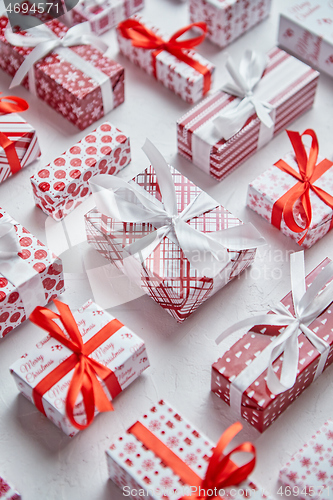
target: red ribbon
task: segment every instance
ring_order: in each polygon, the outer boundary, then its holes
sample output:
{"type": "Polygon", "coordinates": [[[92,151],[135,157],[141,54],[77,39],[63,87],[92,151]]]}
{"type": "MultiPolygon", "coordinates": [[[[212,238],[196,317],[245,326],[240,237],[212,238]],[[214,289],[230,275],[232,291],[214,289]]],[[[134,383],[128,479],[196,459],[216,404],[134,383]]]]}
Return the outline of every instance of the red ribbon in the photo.
{"type": "Polygon", "coordinates": [[[183,496],[180,500],[192,500],[207,499],[214,500],[214,498],[221,500],[218,491],[223,488],[237,485],[246,479],[255,467],[255,460],[256,451],[254,445],[249,442],[245,442],[239,445],[225,455],[223,453],[226,447],[238,432],[242,429],[242,425],[238,422],[229,427],[222,435],[215,448],[209,462],[205,477],[202,479],[180,458],[171,450],[157,437],[139,421],[127,430],[132,434],[149,449],[179,476],[184,483],[196,488],[196,492],[189,496],[183,496]],[[249,462],[242,466],[237,466],[230,458],[232,455],[241,452],[251,453],[253,457],[249,462]],[[216,495],[211,495],[212,490],[216,492],[216,495]]]}
{"type": "MultiPolygon", "coordinates": [[[[9,139],[9,137],[4,133],[0,131],[0,146],[4,149],[12,174],[17,173],[22,167],[15,148],[15,143],[9,139]]],[[[29,108],[28,104],[25,100],[15,96],[5,96],[0,98],[0,114],[8,114],[25,111],[29,108]]]]}
{"type": "Polygon", "coordinates": [[[165,50],[193,68],[198,72],[202,74],[204,79],[204,83],[203,94],[205,94],[210,90],[211,84],[211,75],[209,69],[198,62],[187,54],[188,49],[193,49],[197,46],[202,43],[205,38],[207,30],[207,25],[203,22],[193,23],[179,30],[167,41],[164,40],[155,33],[147,28],[137,20],[130,18],[120,23],[117,28],[123,37],[131,40],[132,46],[145,49],[152,50],[153,66],[153,73],[155,78],[157,78],[156,65],[156,57],[161,51],[165,50]],[[178,38],[194,27],[198,27],[203,31],[202,35],[197,36],[184,40],[178,38]]]}
{"type": "Polygon", "coordinates": [[[48,391],[74,368],[74,373],[68,391],[66,399],[66,414],[72,425],[81,431],[89,426],[94,419],[95,407],[101,412],[113,410],[113,406],[109,400],[98,378],[102,379],[107,387],[113,399],[122,389],[113,371],[88,356],[124,325],[115,319],[110,322],[88,341],[84,344],[75,320],[68,306],[58,301],[53,300],[60,314],[59,315],[48,309],[41,307],[37,307],[28,318],[34,323],[49,332],[52,337],[56,339],[74,353],[66,359],[44,378],[33,390],[33,396],[36,407],[46,416],[42,399],[44,394],[48,391]],[[79,424],[74,418],[74,409],[80,391],[82,395],[86,416],[86,424],[79,424]],[[52,320],[59,319],[69,337],[69,339],[63,332],[60,326],[52,320]]]}
{"type": "MultiPolygon", "coordinates": [[[[282,217],[290,230],[297,233],[306,232],[298,242],[299,246],[303,243],[312,221],[312,210],[310,196],[310,189],[327,205],[333,209],[333,197],[322,189],[314,185],[314,182],[333,166],[332,162],[326,159],[317,164],[318,150],[319,150],[317,136],[313,130],[308,129],[301,135],[297,132],[287,130],[288,135],[294,150],[299,170],[299,173],[295,170],[283,160],[279,160],[275,165],[284,172],[294,177],[298,182],[281,197],[273,206],[271,222],[274,226],[280,229],[282,217]],[[295,205],[299,200],[306,216],[305,226],[301,227],[295,220],[293,210],[295,205]],[[310,151],[308,157],[302,139],[303,135],[309,135],[312,139],[310,151]]],[[[331,229],[333,225],[333,220],[332,218],[331,229]]]]}

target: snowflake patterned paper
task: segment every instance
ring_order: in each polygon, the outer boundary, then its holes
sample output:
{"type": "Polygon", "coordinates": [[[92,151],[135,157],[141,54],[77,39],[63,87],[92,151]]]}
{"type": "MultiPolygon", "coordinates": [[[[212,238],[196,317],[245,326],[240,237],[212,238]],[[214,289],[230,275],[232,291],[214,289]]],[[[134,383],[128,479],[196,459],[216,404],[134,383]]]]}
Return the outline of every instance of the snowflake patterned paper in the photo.
{"type": "Polygon", "coordinates": [[[280,471],[279,477],[281,481],[286,487],[290,487],[294,497],[296,496],[303,500],[331,500],[332,496],[333,480],[333,422],[329,419],[303,446],[298,452],[293,455],[286,465],[280,471]]]}
{"type": "Polygon", "coordinates": [[[108,122],[105,122],[44,168],[31,177],[31,181],[35,202],[38,207],[57,221],[61,220],[90,196],[91,192],[89,185],[89,179],[93,176],[99,174],[107,174],[112,175],[117,173],[131,161],[130,144],[130,138],[108,122]]]}
{"type": "Polygon", "coordinates": [[[2,477],[0,475],[0,500],[20,500],[21,498],[20,494],[2,477]]]}
{"type": "Polygon", "coordinates": [[[220,47],[223,48],[239,37],[268,16],[271,8],[271,0],[189,0],[190,22],[198,22],[202,21],[206,23],[208,27],[207,38],[220,47]]]}

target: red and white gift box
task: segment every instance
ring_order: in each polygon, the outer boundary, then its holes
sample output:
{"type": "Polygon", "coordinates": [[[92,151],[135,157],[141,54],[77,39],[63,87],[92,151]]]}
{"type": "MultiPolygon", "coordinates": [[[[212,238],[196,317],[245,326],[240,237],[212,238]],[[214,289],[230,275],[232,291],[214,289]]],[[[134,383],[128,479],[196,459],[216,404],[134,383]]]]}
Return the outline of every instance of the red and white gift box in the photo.
{"type": "Polygon", "coordinates": [[[207,38],[220,47],[223,48],[239,37],[268,16],[271,8],[271,0],[189,0],[190,22],[195,22],[204,21],[207,25],[208,29],[207,38]]]}
{"type": "MultiPolygon", "coordinates": [[[[193,67],[166,50],[154,49],[147,49],[132,45],[132,40],[124,35],[124,26],[127,31],[126,20],[124,23],[120,23],[117,28],[117,37],[121,53],[127,57],[132,62],[154,77],[166,87],[179,96],[188,103],[194,103],[201,99],[211,87],[215,70],[215,66],[194,50],[183,49],[183,53],[187,55],[193,63],[193,67]],[[199,63],[204,74],[194,67],[198,63],[199,63]]],[[[137,14],[127,21],[136,21],[143,25],[149,31],[150,31],[165,41],[169,40],[157,28],[137,14]]]]}
{"type": "Polygon", "coordinates": [[[4,210],[0,208],[0,230],[4,243],[1,247],[3,251],[11,251],[5,240],[7,235],[2,232],[1,228],[3,223],[12,226],[16,232],[18,252],[15,256],[13,262],[13,268],[18,270],[13,274],[8,264],[2,271],[2,265],[7,265],[4,260],[0,258],[0,338],[5,336],[24,321],[33,309],[38,305],[44,305],[64,291],[64,281],[62,263],[50,250],[25,228],[9,216],[4,210]]]}
{"type": "MultiPolygon", "coordinates": [[[[133,382],[149,365],[145,345],[142,339],[89,299],[83,306],[72,314],[76,322],[84,345],[88,344],[99,332],[104,327],[115,320],[119,324],[114,329],[114,333],[104,340],[89,356],[112,371],[116,378],[122,391],[133,382]]],[[[71,350],[49,335],[39,342],[29,352],[25,354],[9,368],[21,393],[35,405],[34,388],[67,360],[73,354],[71,350]]],[[[64,432],[71,437],[78,433],[79,429],[73,426],[67,415],[66,408],[66,400],[74,370],[68,371],[63,370],[58,380],[42,397],[43,411],[48,418],[64,432]]],[[[76,421],[83,425],[86,418],[82,394],[79,393],[74,408],[74,414],[76,421]]],[[[106,379],[100,382],[109,400],[113,399],[106,379]]],[[[98,413],[97,407],[94,415],[98,413]]]]}
{"type": "Polygon", "coordinates": [[[333,422],[329,419],[302,447],[299,451],[295,453],[284,467],[280,470],[279,479],[283,483],[286,494],[291,491],[294,496],[304,500],[309,500],[315,498],[319,500],[330,500],[333,477],[333,422]]]}
{"type": "Polygon", "coordinates": [[[0,475],[0,496],[1,500],[20,500],[21,498],[20,494],[2,477],[0,475]]]}
{"type": "MultiPolygon", "coordinates": [[[[28,76],[24,77],[22,84],[80,129],[84,129],[107,114],[110,110],[124,102],[124,71],[123,67],[103,54],[100,50],[90,45],[81,45],[67,47],[61,47],[52,51],[34,64],[34,79],[28,76]]],[[[12,45],[7,39],[10,35],[7,17],[0,17],[0,67],[10,75],[14,77],[18,70],[32,51],[32,48],[12,45]]],[[[47,30],[48,35],[53,41],[55,35],[59,38],[65,37],[69,30],[66,26],[56,19],[42,25],[43,33],[47,30]]],[[[31,36],[31,32],[21,31],[17,36],[22,35],[21,40],[27,36],[31,36]]]]}
{"type": "Polygon", "coordinates": [[[239,105],[241,99],[222,90],[218,91],[204,100],[177,121],[178,151],[197,166],[217,180],[221,180],[235,169],[288,125],[306,111],[312,107],[315,95],[319,74],[308,66],[280,49],[274,48],[267,54],[268,62],[262,77],[255,90],[254,95],[268,104],[271,108],[270,116],[275,125],[269,129],[260,120],[255,112],[248,118],[244,126],[233,136],[225,140],[216,126],[216,120],[225,113],[232,111],[239,105]]]}
{"type": "Polygon", "coordinates": [[[309,0],[305,1],[297,0],[289,3],[287,8],[280,16],[278,39],[279,45],[304,61],[333,77],[333,15],[332,2],[329,0],[309,0]]]}
{"type": "Polygon", "coordinates": [[[60,221],[90,196],[91,192],[88,181],[93,176],[99,174],[116,174],[131,161],[130,138],[109,122],[105,122],[69,149],[31,177],[31,182],[36,205],[46,214],[51,216],[55,221],[60,221]]]}

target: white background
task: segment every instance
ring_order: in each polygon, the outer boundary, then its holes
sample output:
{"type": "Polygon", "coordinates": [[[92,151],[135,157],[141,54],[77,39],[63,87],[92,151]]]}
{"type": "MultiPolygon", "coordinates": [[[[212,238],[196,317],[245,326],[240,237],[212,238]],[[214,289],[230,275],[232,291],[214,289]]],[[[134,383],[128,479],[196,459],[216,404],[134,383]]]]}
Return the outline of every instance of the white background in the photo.
{"type": "MultiPolygon", "coordinates": [[[[145,167],[147,162],[141,148],[147,135],[165,155],[167,160],[243,220],[253,222],[266,238],[269,245],[260,249],[255,264],[241,276],[211,298],[181,325],[115,270],[108,271],[110,297],[102,298],[111,313],[141,336],[147,344],[151,367],[115,400],[115,412],[99,415],[91,427],[70,440],[19,394],[7,368],[43,336],[44,332],[27,322],[19,327],[0,343],[0,474],[16,485],[25,500],[121,500],[123,494],[108,478],[104,451],[119,435],[160,398],[164,398],[215,442],[226,427],[238,418],[225,403],[210,392],[211,365],[223,351],[223,346],[216,347],[214,340],[222,330],[237,320],[269,309],[269,305],[277,301],[290,290],[288,252],[297,250],[298,246],[246,207],[247,184],[291,149],[286,133],[282,133],[269,144],[219,184],[176,153],[176,120],[191,107],[118,54],[114,30],[102,36],[111,46],[110,52],[126,69],[126,102],[106,117],[119,128],[130,134],[132,147],[132,163],[123,174],[128,178],[145,167]]],[[[333,412],[331,367],[262,435],[246,423],[239,440],[253,440],[257,446],[258,458],[253,479],[278,499],[278,470],[289,458],[333,412]]],[[[0,205],[44,242],[46,216],[34,205],[29,177],[81,138],[83,134],[45,104],[31,96],[24,88],[17,88],[14,93],[29,100],[30,108],[23,117],[37,128],[43,153],[41,160],[0,185],[0,205]]],[[[215,89],[225,81],[224,64],[227,52],[238,60],[246,48],[268,50],[276,44],[279,13],[291,0],[273,0],[272,11],[269,18],[222,51],[206,40],[198,51],[217,65],[215,89]]],[[[65,269],[66,291],[62,297],[74,310],[94,295],[84,269],[88,261],[91,268],[107,263],[82,242],[62,254],[65,269]]],[[[321,154],[333,160],[333,117],[332,80],[321,74],[314,108],[289,127],[302,132],[310,126],[318,133],[321,154]]],[[[143,15],[170,34],[189,22],[187,4],[174,0],[147,0],[143,15]]],[[[326,236],[306,253],[306,271],[310,270],[327,256],[332,256],[333,233],[326,236]]],[[[9,95],[10,78],[1,71],[0,89],[9,95]]],[[[71,223],[71,237],[80,242],[82,227],[71,223]]]]}

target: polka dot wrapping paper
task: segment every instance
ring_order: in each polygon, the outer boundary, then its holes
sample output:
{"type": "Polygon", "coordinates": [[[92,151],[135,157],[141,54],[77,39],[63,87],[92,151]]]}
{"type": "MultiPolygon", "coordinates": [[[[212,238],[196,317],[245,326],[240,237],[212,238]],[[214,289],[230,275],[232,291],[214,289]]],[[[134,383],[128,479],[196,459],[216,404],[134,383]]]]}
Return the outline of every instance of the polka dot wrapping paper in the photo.
{"type": "MultiPolygon", "coordinates": [[[[261,432],[267,429],[313,381],[320,358],[320,354],[302,332],[298,337],[299,356],[296,383],[292,388],[277,395],[272,394],[268,388],[266,382],[267,369],[243,392],[241,400],[241,416],[261,432]]],[[[256,325],[229,348],[212,366],[211,390],[228,404],[230,404],[230,386],[232,382],[270,343],[273,339],[283,331],[285,327],[256,325]]],[[[332,304],[308,326],[317,336],[329,344],[329,352],[324,366],[324,370],[332,363],[333,357],[332,351],[333,347],[333,310],[332,304]]],[[[306,276],[306,286],[309,287],[321,270],[331,261],[327,258],[306,276]]],[[[291,293],[289,293],[281,301],[294,316],[294,310],[291,293]]],[[[273,362],[274,373],[280,378],[283,354],[273,362]]]]}
{"type": "Polygon", "coordinates": [[[21,498],[20,494],[2,477],[0,475],[0,499],[3,500],[20,500],[21,498]]]}
{"type": "Polygon", "coordinates": [[[298,452],[294,454],[285,466],[280,471],[279,477],[284,486],[281,491],[290,492],[292,496],[307,500],[313,499],[320,500],[328,500],[332,498],[333,478],[333,422],[329,419],[302,447],[298,452]]]}
{"type": "MultiPolygon", "coordinates": [[[[56,256],[41,242],[18,222],[14,221],[13,222],[17,235],[21,251],[18,255],[23,261],[35,270],[36,275],[40,276],[45,295],[45,301],[38,305],[43,306],[64,291],[64,282],[62,261],[56,256]]],[[[22,299],[19,292],[14,285],[5,276],[0,274],[0,338],[4,337],[16,327],[26,320],[26,317],[22,299]]],[[[0,208],[0,222],[2,217],[7,216],[6,212],[0,208]]]]}
{"type": "Polygon", "coordinates": [[[85,200],[91,193],[88,180],[93,176],[99,174],[116,174],[131,161],[130,138],[108,122],[105,122],[45,167],[40,169],[31,179],[35,203],[45,213],[57,221],[61,220],[85,200]]]}

